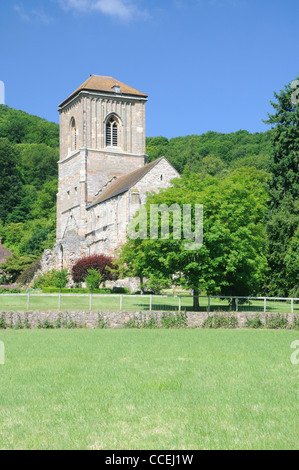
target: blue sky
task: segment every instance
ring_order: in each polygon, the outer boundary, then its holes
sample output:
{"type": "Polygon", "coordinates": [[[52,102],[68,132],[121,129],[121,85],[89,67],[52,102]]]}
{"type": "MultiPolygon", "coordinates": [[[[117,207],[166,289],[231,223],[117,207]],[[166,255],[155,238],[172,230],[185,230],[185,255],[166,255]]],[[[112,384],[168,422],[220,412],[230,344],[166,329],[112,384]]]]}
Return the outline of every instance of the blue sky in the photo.
{"type": "Polygon", "coordinates": [[[225,133],[245,129],[251,132],[265,131],[267,127],[262,121],[271,109],[270,103],[274,91],[278,91],[298,76],[299,37],[298,32],[299,0],[65,0],[0,0],[0,79],[6,84],[6,105],[58,122],[57,105],[92,74],[111,76],[149,95],[147,107],[147,136],[163,135],[169,138],[189,134],[199,134],[212,130],[225,133]]]}

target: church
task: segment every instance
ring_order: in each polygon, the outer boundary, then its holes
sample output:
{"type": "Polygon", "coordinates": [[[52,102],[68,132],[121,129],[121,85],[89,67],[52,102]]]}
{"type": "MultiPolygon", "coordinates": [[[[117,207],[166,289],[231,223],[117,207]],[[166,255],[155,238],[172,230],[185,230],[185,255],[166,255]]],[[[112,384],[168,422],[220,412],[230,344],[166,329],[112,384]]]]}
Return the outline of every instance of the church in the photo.
{"type": "Polygon", "coordinates": [[[54,248],[55,269],[70,267],[79,258],[95,254],[112,255],[126,240],[126,233],[129,222],[145,201],[148,192],[156,192],[171,185],[171,180],[180,176],[164,156],[148,164],[145,149],[146,142],[145,125],[145,108],[148,96],[125,84],[111,77],[92,75],[84,83],[59,105],[60,121],[60,138],[59,183],[57,198],[57,231],[56,244],[54,248]]]}

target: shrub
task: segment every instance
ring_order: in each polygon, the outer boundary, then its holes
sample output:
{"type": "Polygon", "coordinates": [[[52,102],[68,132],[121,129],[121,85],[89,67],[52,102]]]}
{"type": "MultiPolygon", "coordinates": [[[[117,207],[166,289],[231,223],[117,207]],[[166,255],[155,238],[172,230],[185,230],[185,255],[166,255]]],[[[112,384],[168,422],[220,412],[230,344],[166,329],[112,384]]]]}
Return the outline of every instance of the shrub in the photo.
{"type": "Polygon", "coordinates": [[[226,329],[233,329],[238,327],[238,322],[237,317],[233,315],[217,314],[212,314],[214,315],[209,315],[202,325],[202,328],[215,329],[223,328],[226,329]]]}
{"type": "Polygon", "coordinates": [[[0,318],[0,329],[6,329],[7,327],[7,325],[3,314],[0,318]]]}
{"type": "Polygon", "coordinates": [[[29,265],[29,266],[17,279],[17,283],[24,285],[30,283],[32,280],[37,271],[41,268],[41,265],[40,260],[38,260],[29,265]]]}
{"type": "Polygon", "coordinates": [[[61,315],[60,314],[55,323],[55,328],[57,329],[61,329],[62,325],[61,315]]]}
{"type": "Polygon", "coordinates": [[[148,319],[148,320],[140,314],[138,318],[135,316],[128,321],[124,325],[125,328],[148,329],[159,328],[157,317],[152,314],[148,319]]]}
{"type": "Polygon", "coordinates": [[[264,326],[261,320],[260,315],[256,315],[254,318],[250,319],[247,316],[246,319],[246,327],[255,329],[262,328],[264,326]]]}
{"type": "Polygon", "coordinates": [[[293,328],[298,329],[299,329],[299,315],[295,315],[294,319],[293,320],[293,328]]]}
{"type": "Polygon", "coordinates": [[[36,290],[36,288],[49,287],[54,286],[55,278],[55,272],[57,272],[53,269],[54,270],[51,270],[46,273],[42,274],[34,281],[33,286],[36,290]]]}
{"type": "MultiPolygon", "coordinates": [[[[46,293],[51,294],[49,293],[54,293],[71,294],[88,294],[89,290],[85,288],[64,288],[60,289],[55,287],[42,287],[42,293],[46,293]]],[[[111,294],[111,289],[109,288],[98,288],[100,289],[96,289],[92,292],[95,294],[111,294]]]]}
{"type": "Polygon", "coordinates": [[[111,280],[113,276],[112,272],[110,270],[114,269],[112,257],[104,255],[93,255],[95,256],[86,257],[79,259],[74,265],[72,269],[72,278],[75,283],[84,282],[87,275],[89,269],[94,269],[98,271],[102,276],[104,282],[107,280],[111,280]]]}
{"type": "Polygon", "coordinates": [[[104,329],[108,327],[108,323],[104,318],[102,314],[98,314],[98,328],[100,329],[104,329]]]}
{"type": "Polygon", "coordinates": [[[0,285],[7,285],[11,283],[12,281],[12,275],[11,275],[7,273],[1,272],[0,275],[0,285]]]}
{"type": "Polygon", "coordinates": [[[49,271],[48,272],[41,275],[34,281],[34,283],[33,287],[36,288],[51,287],[55,287],[60,289],[65,287],[68,281],[68,273],[67,269],[57,270],[53,269],[49,271]]]}
{"type": "Polygon", "coordinates": [[[20,315],[18,315],[18,319],[16,325],[15,324],[15,329],[23,329],[24,327],[24,326],[21,319],[20,315]]]}
{"type": "Polygon", "coordinates": [[[39,319],[38,318],[37,324],[37,328],[40,329],[54,329],[55,327],[53,323],[52,323],[47,319],[43,322],[39,319]]]}
{"type": "Polygon", "coordinates": [[[179,313],[175,314],[171,313],[163,313],[161,320],[161,326],[159,325],[158,320],[156,315],[152,314],[147,319],[141,315],[138,317],[135,316],[125,323],[124,328],[148,329],[159,328],[159,327],[166,328],[185,328],[187,325],[187,318],[185,313],[179,313]]]}
{"type": "Polygon", "coordinates": [[[287,316],[280,314],[272,314],[270,315],[266,315],[266,328],[269,329],[284,329],[288,328],[288,320],[287,316]]]}
{"type": "Polygon", "coordinates": [[[10,274],[12,277],[12,281],[14,282],[32,263],[36,261],[38,257],[30,254],[31,255],[25,255],[20,257],[15,255],[14,255],[6,260],[1,266],[1,268],[6,274],[10,274]]]}
{"type": "Polygon", "coordinates": [[[161,322],[162,328],[183,328],[187,326],[187,320],[186,313],[181,312],[181,313],[176,314],[170,313],[163,313],[162,315],[161,322]]]}
{"type": "Polygon", "coordinates": [[[26,329],[30,329],[30,325],[28,317],[28,314],[25,315],[24,324],[24,328],[26,329]]]}
{"type": "Polygon", "coordinates": [[[140,290],[136,290],[138,291],[134,291],[131,295],[152,295],[155,293],[151,290],[147,291],[147,290],[142,291],[140,290]]]}
{"type": "Polygon", "coordinates": [[[62,322],[62,327],[65,329],[72,329],[77,328],[77,326],[76,322],[74,322],[72,318],[67,314],[65,318],[62,322]]]}
{"type": "Polygon", "coordinates": [[[114,294],[130,294],[130,290],[128,288],[122,287],[113,287],[112,292],[114,294]]]}
{"type": "Polygon", "coordinates": [[[21,293],[21,289],[15,284],[11,285],[5,286],[0,286],[0,294],[3,293],[11,293],[9,294],[21,293]]]}
{"type": "Polygon", "coordinates": [[[93,290],[98,289],[101,282],[103,278],[99,271],[93,268],[94,269],[88,269],[88,274],[85,279],[86,284],[90,291],[95,291],[93,290]]]}
{"type": "Polygon", "coordinates": [[[54,329],[54,325],[48,320],[45,320],[44,324],[43,322],[43,329],[54,329]]]}

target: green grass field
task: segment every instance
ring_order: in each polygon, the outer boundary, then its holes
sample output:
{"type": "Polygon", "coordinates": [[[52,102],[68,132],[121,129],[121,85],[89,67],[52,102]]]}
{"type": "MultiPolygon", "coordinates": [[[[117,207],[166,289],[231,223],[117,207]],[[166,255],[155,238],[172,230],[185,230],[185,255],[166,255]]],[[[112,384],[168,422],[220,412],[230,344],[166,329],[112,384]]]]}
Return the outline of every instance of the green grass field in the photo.
{"type": "Polygon", "coordinates": [[[0,341],[4,342],[6,351],[5,364],[0,366],[0,449],[297,449],[299,441],[298,429],[299,367],[291,364],[291,342],[299,339],[297,331],[195,330],[0,330],[0,341]]]}
{"type": "MultiPolygon", "coordinates": [[[[56,294],[48,295],[44,294],[42,295],[34,294],[30,296],[29,310],[57,310],[59,306],[59,296],[56,294]]],[[[73,295],[67,294],[61,296],[61,310],[89,310],[90,306],[90,300],[89,295],[73,295]]],[[[27,309],[27,295],[13,295],[0,295],[0,311],[10,311],[14,310],[19,311],[27,309]]],[[[120,297],[111,295],[93,295],[92,302],[92,309],[97,310],[116,311],[120,309],[120,297]]],[[[127,311],[150,310],[150,296],[136,296],[124,295],[122,298],[122,309],[127,311]]],[[[164,310],[166,311],[179,310],[179,297],[170,297],[152,296],[152,309],[155,311],[164,310]]],[[[267,313],[291,313],[291,301],[279,301],[267,300],[267,313]]],[[[238,311],[257,312],[264,312],[264,300],[253,300],[239,305],[238,311]]],[[[210,311],[229,311],[231,308],[227,299],[211,298],[210,311]]],[[[181,308],[190,312],[193,308],[193,300],[192,296],[185,296],[181,298],[181,308]]],[[[208,297],[203,297],[199,299],[200,307],[199,311],[207,311],[208,307],[208,297]]],[[[294,301],[293,308],[295,313],[299,313],[299,301],[294,301]]]]}

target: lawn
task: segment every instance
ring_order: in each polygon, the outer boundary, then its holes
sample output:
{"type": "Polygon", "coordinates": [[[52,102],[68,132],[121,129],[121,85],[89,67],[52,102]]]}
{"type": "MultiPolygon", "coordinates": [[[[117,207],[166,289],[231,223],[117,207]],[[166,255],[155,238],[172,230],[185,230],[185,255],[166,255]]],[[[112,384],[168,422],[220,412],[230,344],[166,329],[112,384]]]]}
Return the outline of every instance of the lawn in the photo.
{"type": "MultiPolygon", "coordinates": [[[[119,311],[121,302],[123,310],[131,311],[150,310],[150,295],[141,296],[123,295],[120,302],[120,295],[92,295],[92,310],[119,311]]],[[[157,311],[161,310],[168,311],[178,311],[181,302],[181,310],[193,311],[193,300],[192,296],[182,296],[179,302],[179,297],[173,296],[160,296],[152,295],[152,310],[157,311]]],[[[29,300],[29,310],[59,310],[59,294],[31,294],[29,300]]],[[[90,310],[90,295],[61,294],[61,310],[90,310]]],[[[0,295],[0,311],[19,311],[26,310],[28,299],[27,295],[12,294],[0,295]]],[[[291,313],[291,301],[267,300],[267,313],[291,313]]],[[[248,312],[264,312],[264,300],[251,300],[244,303],[239,302],[238,310],[248,312]]],[[[227,311],[232,309],[229,303],[229,299],[210,298],[210,311],[227,311]]],[[[200,306],[199,311],[208,311],[208,297],[200,297],[199,302],[200,306]]],[[[295,300],[293,304],[294,313],[299,313],[299,301],[295,300]]]]}
{"type": "Polygon", "coordinates": [[[299,339],[297,331],[243,330],[119,330],[0,330],[0,341],[5,342],[6,356],[5,365],[0,365],[0,449],[297,449],[299,441],[298,429],[299,367],[291,364],[291,342],[299,339]]]}

